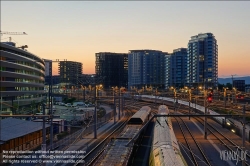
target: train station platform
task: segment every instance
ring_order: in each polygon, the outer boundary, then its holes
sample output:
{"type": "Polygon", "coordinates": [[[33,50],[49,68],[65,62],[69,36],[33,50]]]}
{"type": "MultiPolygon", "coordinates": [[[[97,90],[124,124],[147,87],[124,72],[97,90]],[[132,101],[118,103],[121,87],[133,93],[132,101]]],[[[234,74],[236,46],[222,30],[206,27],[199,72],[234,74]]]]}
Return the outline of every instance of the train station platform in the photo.
{"type": "MultiPolygon", "coordinates": [[[[58,150],[69,151],[80,151],[78,150],[85,151],[86,151],[87,154],[95,145],[97,141],[98,143],[100,138],[105,138],[107,132],[112,131],[118,124],[119,119],[118,115],[118,111],[117,109],[116,119],[116,123],[114,123],[114,117],[113,117],[108,121],[97,129],[97,139],[94,138],[94,130],[91,130],[91,132],[87,134],[82,136],[76,141],[67,146],[66,148],[60,149],[58,150]]],[[[57,164],[46,164],[46,166],[55,166],[59,165],[61,166],[65,166],[68,164],[59,163],[57,164]]],[[[107,106],[103,105],[101,107],[105,108],[107,112],[106,113],[113,111],[113,109],[107,106]]],[[[124,118],[121,113],[121,117],[120,120],[122,120],[124,118]]],[[[68,160],[70,159],[66,159],[64,160],[68,160]]],[[[70,153],[69,154],[70,156],[70,153]]]]}

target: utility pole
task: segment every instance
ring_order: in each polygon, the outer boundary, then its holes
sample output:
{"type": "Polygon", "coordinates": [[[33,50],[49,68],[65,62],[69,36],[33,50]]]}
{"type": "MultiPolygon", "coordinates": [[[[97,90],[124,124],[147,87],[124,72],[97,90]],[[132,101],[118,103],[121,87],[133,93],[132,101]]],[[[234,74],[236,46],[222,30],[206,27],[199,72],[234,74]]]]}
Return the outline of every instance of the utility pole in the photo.
{"type": "Polygon", "coordinates": [[[83,95],[84,93],[83,97],[85,103],[86,98],[85,100],[86,91],[86,87],[84,87],[84,92],[83,95]]]}
{"type": "Polygon", "coordinates": [[[113,95],[114,101],[114,125],[116,122],[116,93],[114,89],[113,88],[114,92],[113,94],[115,95],[113,95]]]}
{"type": "Polygon", "coordinates": [[[157,95],[157,88],[155,91],[155,104],[156,106],[156,102],[157,98],[156,99],[157,95]]]}
{"type": "Polygon", "coordinates": [[[94,83],[94,92],[95,90],[94,95],[95,106],[94,115],[94,139],[97,139],[97,102],[96,95],[97,95],[96,91],[97,91],[96,87],[96,83],[94,83]]]}
{"type": "Polygon", "coordinates": [[[121,88],[119,88],[119,114],[118,115],[120,121],[120,117],[121,105],[121,88]]]}
{"type": "MultiPolygon", "coordinates": [[[[189,115],[190,115],[190,109],[191,111],[190,104],[192,98],[191,89],[189,89],[189,115]]],[[[190,116],[189,116],[189,120],[190,120],[190,116]]]]}
{"type": "MultiPolygon", "coordinates": [[[[49,90],[49,109],[50,115],[53,115],[53,107],[52,109],[53,101],[52,86],[53,82],[52,77],[52,61],[49,61],[49,75],[50,79],[49,90]]],[[[53,145],[53,116],[51,116],[50,127],[50,148],[52,151],[53,147],[52,147],[53,145]]]]}
{"type": "Polygon", "coordinates": [[[124,94],[122,96],[122,116],[124,116],[124,104],[125,106],[124,94]]]}
{"type": "MultiPolygon", "coordinates": [[[[45,117],[43,117],[43,125],[42,136],[42,140],[41,149],[42,151],[46,151],[46,130],[45,121],[45,117]]],[[[45,105],[43,102],[42,105],[43,115],[45,115],[45,105]]],[[[45,163],[44,162],[43,166],[47,165],[45,163]]]]}
{"type": "MultiPolygon", "coordinates": [[[[43,125],[42,138],[42,142],[41,149],[42,151],[46,151],[46,132],[45,121],[45,117],[43,117],[43,125]]],[[[43,102],[42,105],[43,115],[45,115],[45,105],[43,102]]]]}
{"type": "MultiPolygon", "coordinates": [[[[234,87],[233,76],[236,76],[236,74],[230,76],[232,76],[232,90],[234,90],[234,87]]],[[[234,104],[234,98],[232,93],[232,101],[234,104]]]]}
{"type": "Polygon", "coordinates": [[[207,139],[207,116],[206,118],[207,112],[207,100],[206,102],[207,95],[207,91],[205,88],[204,93],[204,104],[205,110],[204,114],[205,112],[204,121],[204,139],[207,139]]]}
{"type": "Polygon", "coordinates": [[[226,108],[226,88],[223,87],[224,91],[223,95],[224,93],[224,108],[226,108]]]}
{"type": "Polygon", "coordinates": [[[78,86],[77,88],[77,99],[79,102],[79,90],[80,90],[78,86]]]}
{"type": "MultiPolygon", "coordinates": [[[[247,153],[243,151],[245,151],[245,123],[246,125],[245,118],[245,105],[243,105],[243,125],[242,123],[243,127],[243,128],[242,132],[243,130],[242,135],[242,153],[240,154],[244,154],[247,153]]],[[[245,163],[246,157],[245,159],[246,155],[242,156],[244,157],[240,156],[242,157],[242,166],[245,166],[247,164],[245,163]]]]}
{"type": "Polygon", "coordinates": [[[230,76],[232,76],[232,89],[234,86],[233,80],[233,76],[236,76],[237,75],[235,74],[230,76]]]}
{"type": "Polygon", "coordinates": [[[177,102],[176,93],[176,89],[175,88],[173,89],[174,93],[174,111],[175,115],[176,113],[177,109],[176,111],[177,102]]]}

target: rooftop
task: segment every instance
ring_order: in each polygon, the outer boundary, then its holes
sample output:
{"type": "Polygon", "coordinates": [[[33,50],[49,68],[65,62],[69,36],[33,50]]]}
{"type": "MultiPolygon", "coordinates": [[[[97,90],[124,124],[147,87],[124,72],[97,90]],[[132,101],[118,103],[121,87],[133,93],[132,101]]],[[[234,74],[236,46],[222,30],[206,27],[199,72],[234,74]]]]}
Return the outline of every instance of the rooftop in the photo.
{"type": "MultiPolygon", "coordinates": [[[[33,132],[38,131],[42,129],[42,122],[35,122],[29,121],[13,118],[7,118],[5,119],[1,119],[0,122],[0,142],[5,141],[26,135],[33,132]]],[[[46,123],[46,127],[49,127],[48,123],[47,125],[46,123]]]]}

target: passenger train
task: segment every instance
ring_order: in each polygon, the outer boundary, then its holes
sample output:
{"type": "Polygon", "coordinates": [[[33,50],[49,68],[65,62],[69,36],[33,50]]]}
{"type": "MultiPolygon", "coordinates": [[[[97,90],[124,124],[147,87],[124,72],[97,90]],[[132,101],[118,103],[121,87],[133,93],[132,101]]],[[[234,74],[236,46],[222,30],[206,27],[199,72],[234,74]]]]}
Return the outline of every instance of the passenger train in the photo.
{"type": "MultiPolygon", "coordinates": [[[[155,96],[157,97],[150,95],[142,95],[138,96],[138,94],[135,98],[139,100],[151,102],[156,102],[160,100],[161,101],[165,101],[174,102],[174,99],[173,98],[163,97],[155,96]]],[[[205,112],[205,108],[202,106],[196,105],[193,103],[191,103],[190,106],[191,107],[195,108],[200,111],[204,113],[205,112]]],[[[225,118],[223,117],[214,117],[215,120],[222,124],[225,118]]],[[[178,100],[178,104],[180,104],[188,106],[189,104],[189,102],[180,100],[178,100]]],[[[213,111],[208,109],[207,112],[208,114],[219,115],[219,114],[213,111]]]]}
{"type": "MultiPolygon", "coordinates": [[[[155,102],[162,103],[162,101],[165,101],[174,102],[174,99],[172,98],[164,97],[149,95],[135,95],[135,99],[145,101],[151,102],[155,102]]],[[[235,125],[234,122],[230,121],[227,117],[225,120],[225,117],[213,117],[213,119],[217,121],[219,124],[223,125],[227,125],[227,128],[233,129],[237,131],[236,133],[240,135],[242,135],[243,131],[242,132],[242,127],[240,126],[235,125]]],[[[190,105],[191,108],[194,108],[199,111],[204,113],[205,111],[205,107],[192,103],[190,105]]],[[[210,109],[208,109],[207,112],[208,114],[213,115],[219,115],[218,113],[210,109]]],[[[178,100],[178,104],[180,104],[188,106],[189,104],[189,102],[180,100],[178,100]]],[[[246,134],[246,140],[250,140],[250,134],[246,134]]]]}
{"type": "Polygon", "coordinates": [[[124,127],[122,131],[116,138],[111,140],[106,149],[104,154],[97,160],[96,165],[127,165],[129,161],[131,154],[133,150],[133,145],[134,143],[137,139],[139,135],[139,133],[138,133],[143,126],[148,120],[148,117],[151,111],[151,108],[147,106],[144,106],[139,110],[129,119],[128,124],[124,127]],[[131,139],[135,139],[134,140],[130,145],[129,143],[131,139]]]}
{"type": "MultiPolygon", "coordinates": [[[[180,151],[180,149],[175,136],[172,126],[171,118],[169,117],[158,117],[155,123],[153,139],[151,149],[149,162],[149,166],[183,166],[187,165],[180,151]]],[[[169,114],[168,106],[164,105],[160,105],[158,109],[158,114],[165,115],[169,114]]]]}

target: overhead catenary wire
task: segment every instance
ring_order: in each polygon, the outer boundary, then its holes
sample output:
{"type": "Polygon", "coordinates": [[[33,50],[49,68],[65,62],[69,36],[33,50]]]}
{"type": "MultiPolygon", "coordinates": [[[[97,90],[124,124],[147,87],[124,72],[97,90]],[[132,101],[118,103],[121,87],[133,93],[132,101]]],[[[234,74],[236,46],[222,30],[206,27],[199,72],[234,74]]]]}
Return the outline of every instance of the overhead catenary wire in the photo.
{"type": "Polygon", "coordinates": [[[187,149],[188,152],[189,150],[189,152],[194,154],[195,158],[196,157],[202,162],[206,165],[209,165],[197,155],[186,147],[180,142],[178,142],[180,145],[187,149]]]}

